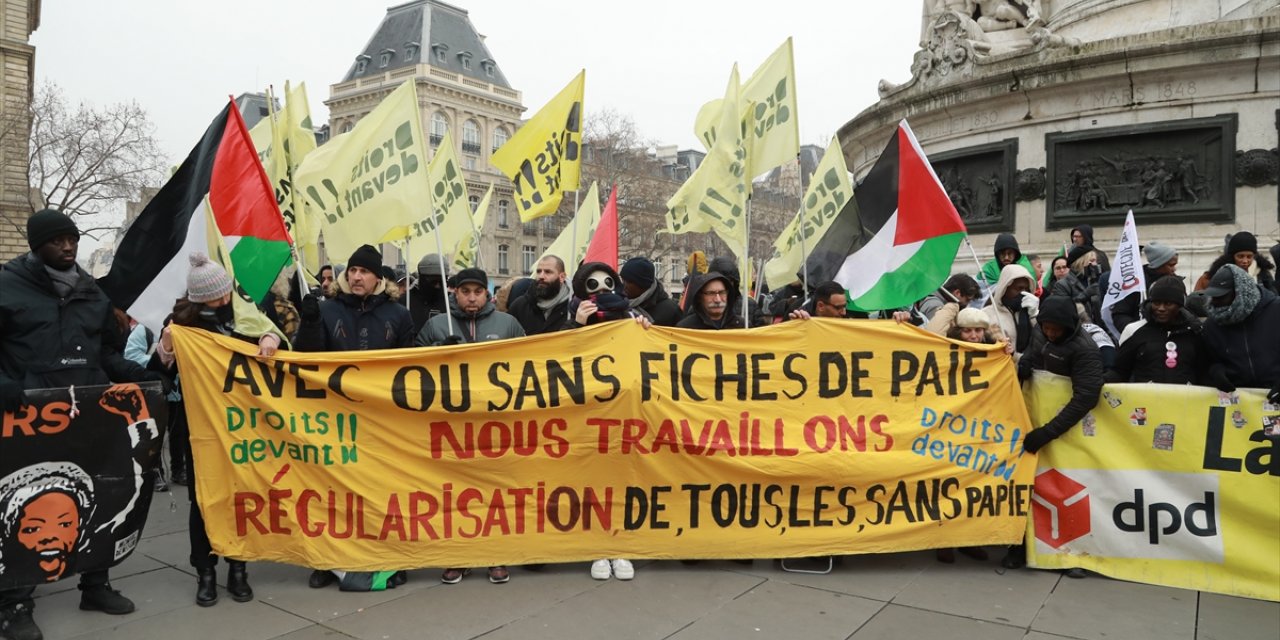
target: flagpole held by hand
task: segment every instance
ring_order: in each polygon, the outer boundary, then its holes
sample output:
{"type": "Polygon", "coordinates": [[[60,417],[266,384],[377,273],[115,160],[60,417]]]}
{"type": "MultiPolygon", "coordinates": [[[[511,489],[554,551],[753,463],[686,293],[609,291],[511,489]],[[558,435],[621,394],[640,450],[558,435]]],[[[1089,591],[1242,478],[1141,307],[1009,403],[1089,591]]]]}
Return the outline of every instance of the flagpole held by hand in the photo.
{"type": "Polygon", "coordinates": [[[453,336],[453,328],[452,317],[449,300],[448,285],[448,280],[445,272],[442,243],[438,227],[433,233],[437,247],[437,253],[440,265],[440,277],[442,281],[444,295],[446,306],[445,312],[448,331],[448,335],[453,336]]]}

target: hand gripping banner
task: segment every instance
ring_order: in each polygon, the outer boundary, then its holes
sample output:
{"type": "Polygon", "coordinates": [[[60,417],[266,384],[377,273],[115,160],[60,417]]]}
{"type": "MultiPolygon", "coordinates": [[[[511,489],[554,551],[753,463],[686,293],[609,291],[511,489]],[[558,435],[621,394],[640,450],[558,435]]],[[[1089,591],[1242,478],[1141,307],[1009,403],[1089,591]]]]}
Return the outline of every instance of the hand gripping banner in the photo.
{"type": "Polygon", "coordinates": [[[174,329],[198,476],[197,489],[214,550],[227,557],[281,561],[312,567],[369,570],[579,561],[597,558],[772,558],[1011,543],[1024,532],[1034,460],[1021,454],[1021,438],[1031,425],[1018,390],[1013,362],[998,346],[963,344],[889,322],[853,322],[821,319],[743,331],[706,332],[642,327],[630,322],[612,322],[564,333],[454,347],[318,354],[282,352],[278,359],[257,360],[251,345],[189,328],[174,329]]]}

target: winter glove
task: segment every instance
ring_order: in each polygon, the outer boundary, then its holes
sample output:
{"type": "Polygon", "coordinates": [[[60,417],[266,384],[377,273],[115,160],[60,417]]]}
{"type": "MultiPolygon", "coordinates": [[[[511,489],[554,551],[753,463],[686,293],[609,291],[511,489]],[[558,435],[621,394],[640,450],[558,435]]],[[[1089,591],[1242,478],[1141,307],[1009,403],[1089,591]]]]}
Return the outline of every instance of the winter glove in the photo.
{"type": "Polygon", "coordinates": [[[1223,392],[1232,392],[1236,390],[1236,386],[1230,379],[1224,366],[1220,364],[1214,364],[1209,368],[1208,375],[1208,380],[1210,384],[1223,392]]]}
{"type": "Polygon", "coordinates": [[[301,302],[300,315],[302,321],[310,323],[318,322],[321,317],[318,297],[313,294],[307,294],[301,302]]]}
{"type": "Polygon", "coordinates": [[[1024,438],[1024,450],[1028,453],[1034,454],[1050,442],[1059,437],[1045,426],[1031,430],[1024,438]]]}
{"type": "Polygon", "coordinates": [[[1017,376],[1020,384],[1029,381],[1033,376],[1033,369],[1029,364],[1024,366],[1020,360],[1017,369],[1017,376]]]}
{"type": "Polygon", "coordinates": [[[25,394],[23,386],[20,382],[14,381],[7,381],[0,384],[0,411],[12,413],[16,413],[21,408],[29,404],[25,394]]]}
{"type": "Polygon", "coordinates": [[[1021,307],[1028,311],[1029,317],[1034,318],[1037,316],[1040,299],[1030,292],[1023,292],[1021,295],[1021,307]]]}
{"type": "Polygon", "coordinates": [[[462,336],[456,335],[447,336],[441,344],[444,346],[451,346],[463,344],[464,340],[462,336]]]}
{"type": "Polygon", "coordinates": [[[1268,402],[1275,404],[1280,404],[1280,381],[1277,382],[1268,393],[1267,398],[1268,402]]]}

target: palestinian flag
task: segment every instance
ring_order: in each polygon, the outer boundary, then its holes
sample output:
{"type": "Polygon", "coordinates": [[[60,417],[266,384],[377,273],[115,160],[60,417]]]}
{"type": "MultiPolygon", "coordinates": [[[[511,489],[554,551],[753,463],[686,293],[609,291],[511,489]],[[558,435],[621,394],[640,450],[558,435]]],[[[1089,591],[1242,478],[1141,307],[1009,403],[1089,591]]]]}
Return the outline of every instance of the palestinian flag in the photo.
{"type": "Polygon", "coordinates": [[[848,290],[849,308],[862,311],[894,309],[910,305],[939,287],[948,277],[958,249],[966,233],[965,227],[905,120],[902,120],[886,148],[814,249],[807,264],[811,283],[835,280],[848,290]]]}
{"type": "Polygon", "coordinates": [[[116,251],[110,272],[98,281],[115,305],[157,332],[176,301],[185,294],[190,253],[198,251],[212,256],[208,226],[222,234],[240,291],[255,303],[260,303],[291,256],[290,241],[272,189],[237,108],[230,100],[180,167],[132,223],[116,251]],[[216,226],[206,224],[211,217],[216,226]]]}

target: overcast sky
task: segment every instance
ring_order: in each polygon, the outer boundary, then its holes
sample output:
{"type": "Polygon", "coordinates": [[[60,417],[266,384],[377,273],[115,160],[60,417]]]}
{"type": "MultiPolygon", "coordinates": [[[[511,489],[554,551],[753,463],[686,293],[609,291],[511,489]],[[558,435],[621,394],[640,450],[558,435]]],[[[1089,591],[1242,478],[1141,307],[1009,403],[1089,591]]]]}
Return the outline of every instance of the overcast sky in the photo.
{"type": "MultiPolygon", "coordinates": [[[[459,0],[453,4],[466,9],[512,87],[522,92],[528,118],[581,68],[587,68],[586,105],[588,119],[593,111],[608,106],[632,117],[643,137],[662,143],[694,148],[693,119],[701,103],[721,95],[732,64],[738,61],[743,80],[788,36],[794,37],[801,142],[825,145],[838,128],[877,99],[876,84],[883,77],[899,83],[909,78],[911,57],[918,46],[922,2],[905,0],[887,2],[711,0],[650,0],[622,3],[581,0],[459,0]]],[[[339,82],[393,3],[373,0],[223,0],[219,2],[176,2],[172,0],[70,1],[42,2],[41,25],[34,34],[37,80],[58,82],[71,100],[99,104],[135,100],[148,111],[169,165],[184,159],[228,96],[305,80],[315,123],[327,122],[328,85],[339,82]]]]}

